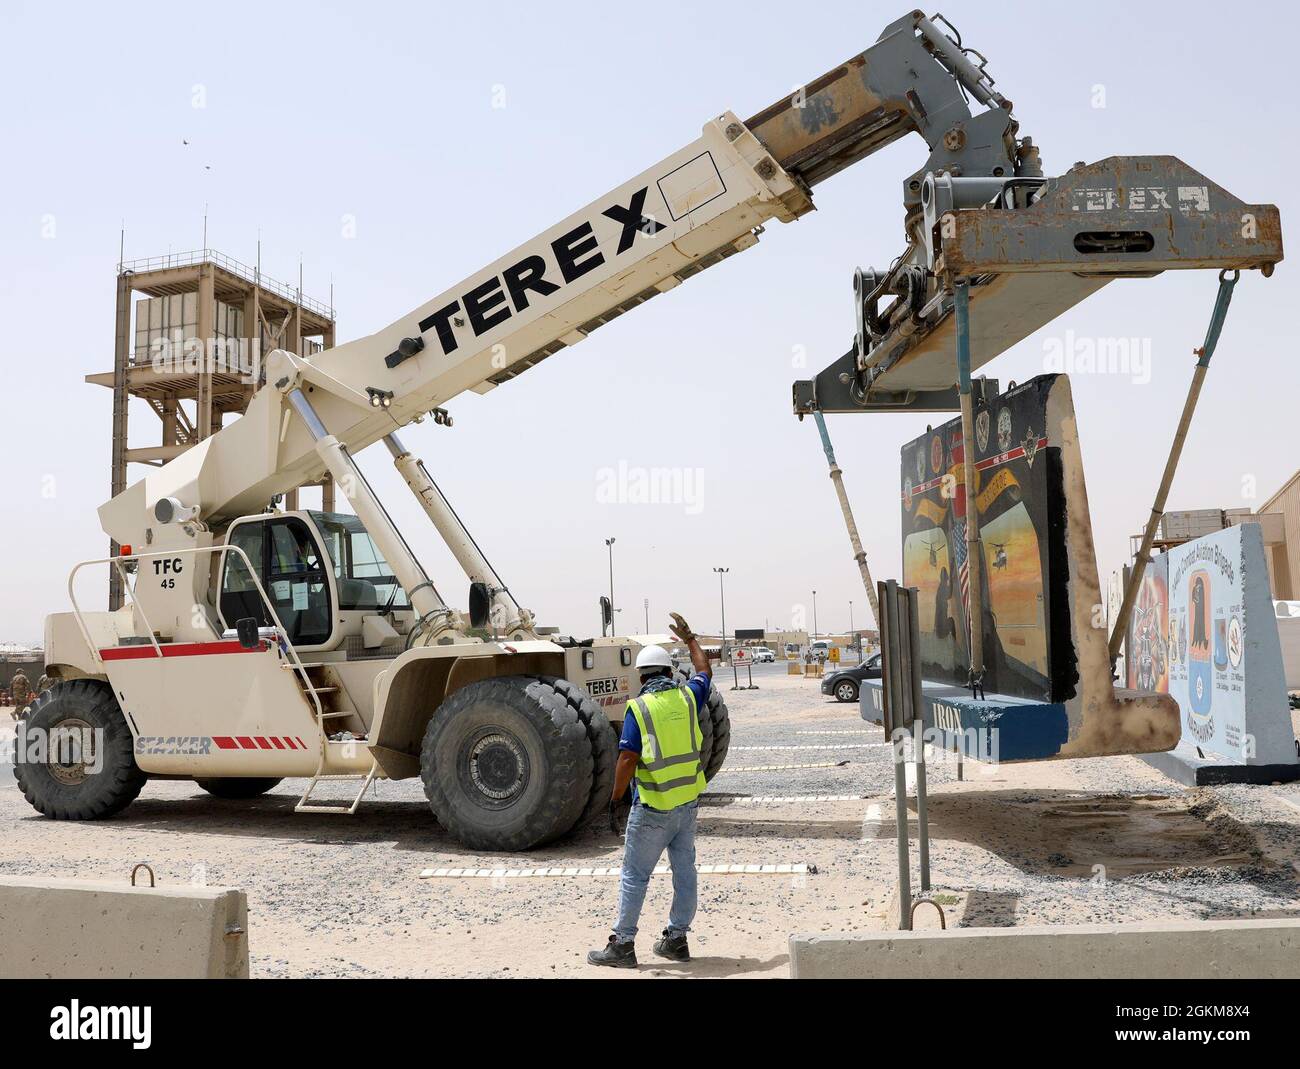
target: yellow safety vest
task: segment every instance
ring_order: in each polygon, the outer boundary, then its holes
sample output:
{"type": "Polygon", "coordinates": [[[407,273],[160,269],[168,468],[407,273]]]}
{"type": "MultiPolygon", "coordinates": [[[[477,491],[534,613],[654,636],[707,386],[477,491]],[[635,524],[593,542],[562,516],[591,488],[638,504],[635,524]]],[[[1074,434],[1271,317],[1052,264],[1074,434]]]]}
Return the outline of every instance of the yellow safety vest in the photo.
{"type": "Polygon", "coordinates": [[[687,686],[674,689],[648,693],[629,701],[627,710],[635,719],[641,734],[642,749],[635,776],[640,803],[659,810],[671,810],[694,801],[704,790],[706,783],[700,759],[700,750],[703,740],[694,693],[687,686]]]}

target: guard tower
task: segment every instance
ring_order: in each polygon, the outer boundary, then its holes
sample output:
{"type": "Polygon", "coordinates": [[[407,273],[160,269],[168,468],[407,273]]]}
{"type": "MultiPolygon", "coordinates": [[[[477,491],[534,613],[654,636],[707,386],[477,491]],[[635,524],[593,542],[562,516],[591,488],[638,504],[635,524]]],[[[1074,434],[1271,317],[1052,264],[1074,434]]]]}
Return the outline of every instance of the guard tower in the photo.
{"type": "MultiPolygon", "coordinates": [[[[278,347],[306,356],[335,345],[334,308],[303,295],[301,289],[277,281],[214,250],[205,249],[119,263],[116,281],[116,314],[113,371],[86,376],[86,381],[113,390],[111,492],[114,497],[127,488],[129,464],[162,465],[220,429],[226,417],[240,415],[261,382],[263,355],[278,347]],[[133,398],[145,402],[162,422],[159,444],[130,445],[129,415],[133,398]]],[[[110,570],[109,610],[120,608],[123,595],[115,568],[110,570]]],[[[328,474],[321,484],[323,510],[332,511],[335,500],[328,474]]],[[[298,508],[298,490],[287,495],[286,508],[298,508]]],[[[109,551],[116,556],[119,548],[114,542],[109,551]]]]}

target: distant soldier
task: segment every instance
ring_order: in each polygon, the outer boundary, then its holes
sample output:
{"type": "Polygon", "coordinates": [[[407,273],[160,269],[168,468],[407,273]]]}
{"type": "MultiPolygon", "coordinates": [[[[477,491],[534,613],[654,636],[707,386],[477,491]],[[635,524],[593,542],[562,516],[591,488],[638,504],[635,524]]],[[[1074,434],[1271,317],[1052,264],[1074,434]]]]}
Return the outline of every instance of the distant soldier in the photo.
{"type": "Polygon", "coordinates": [[[33,699],[33,695],[31,685],[23,670],[20,667],[11,680],[10,691],[13,704],[13,713],[14,719],[18,719],[26,707],[33,699]]]}
{"type": "Polygon", "coordinates": [[[36,688],[36,696],[43,694],[53,684],[54,680],[48,674],[43,673],[39,679],[36,688]]]}

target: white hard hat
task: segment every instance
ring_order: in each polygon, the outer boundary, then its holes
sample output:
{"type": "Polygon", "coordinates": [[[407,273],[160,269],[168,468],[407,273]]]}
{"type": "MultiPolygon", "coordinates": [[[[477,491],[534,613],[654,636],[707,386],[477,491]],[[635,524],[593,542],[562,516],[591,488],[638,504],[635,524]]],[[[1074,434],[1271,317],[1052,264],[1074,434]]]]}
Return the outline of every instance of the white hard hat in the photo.
{"type": "Polygon", "coordinates": [[[673,667],[671,658],[666,650],[659,646],[652,645],[641,648],[636,660],[636,668],[641,671],[659,668],[671,669],[673,667]]]}

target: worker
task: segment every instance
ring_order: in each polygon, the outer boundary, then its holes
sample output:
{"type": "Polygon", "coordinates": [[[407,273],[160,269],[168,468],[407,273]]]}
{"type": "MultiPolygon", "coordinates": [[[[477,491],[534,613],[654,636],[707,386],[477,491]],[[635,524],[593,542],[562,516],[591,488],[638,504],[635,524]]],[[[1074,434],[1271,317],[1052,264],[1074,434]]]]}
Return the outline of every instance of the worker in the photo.
{"type": "Polygon", "coordinates": [[[31,701],[33,697],[30,683],[22,668],[19,668],[11,680],[10,689],[13,706],[13,715],[15,719],[19,718],[26,707],[31,701]]]}
{"type": "Polygon", "coordinates": [[[665,849],[668,854],[673,880],[673,898],[667,927],[654,945],[655,954],[672,961],[690,961],[687,934],[697,909],[697,876],[695,864],[695,838],[699,796],[706,786],[699,752],[703,742],[699,718],[706,715],[711,675],[710,662],[684,618],[673,612],[672,632],[686,645],[695,673],[682,685],[675,680],[671,658],[661,646],[643,647],[636,660],[641,685],[639,695],[627,703],[610,806],[611,827],[618,834],[618,807],[634,778],[633,801],[626,829],[618,919],[605,947],[588,952],[589,964],[631,969],[637,966],[634,941],[648,883],[665,849]]]}

